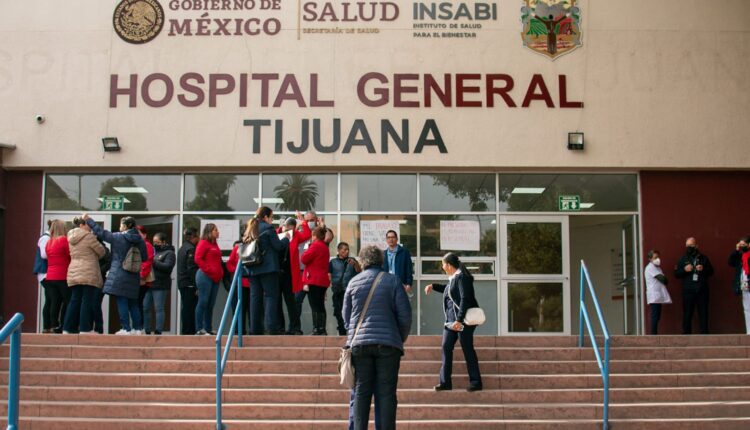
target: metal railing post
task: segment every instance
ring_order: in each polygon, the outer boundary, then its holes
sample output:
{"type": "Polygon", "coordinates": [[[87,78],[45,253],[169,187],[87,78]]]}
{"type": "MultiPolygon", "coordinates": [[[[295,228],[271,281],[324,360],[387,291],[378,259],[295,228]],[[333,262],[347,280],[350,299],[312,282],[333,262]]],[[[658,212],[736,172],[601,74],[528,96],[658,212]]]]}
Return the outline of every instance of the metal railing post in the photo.
{"type": "Polygon", "coordinates": [[[21,335],[20,326],[18,326],[11,335],[10,350],[8,401],[8,423],[7,430],[17,430],[19,418],[19,396],[20,374],[20,361],[21,335]]]}
{"type": "MultiPolygon", "coordinates": [[[[242,299],[242,276],[240,275],[238,283],[239,284],[237,289],[238,291],[237,295],[238,299],[238,303],[237,307],[236,312],[239,312],[238,321],[238,327],[237,331],[238,337],[238,347],[243,347],[242,331],[243,333],[243,319],[244,313],[242,299]]],[[[241,271],[242,267],[241,266],[236,269],[241,271]]]]}
{"type": "Polygon", "coordinates": [[[216,359],[217,363],[216,378],[216,430],[223,430],[222,417],[222,402],[221,395],[222,384],[221,353],[221,348],[217,346],[216,351],[216,359]]]}
{"type": "Polygon", "coordinates": [[[578,347],[583,347],[584,331],[584,316],[585,298],[584,281],[585,283],[583,265],[581,265],[580,274],[580,289],[579,316],[579,332],[578,347]]]}

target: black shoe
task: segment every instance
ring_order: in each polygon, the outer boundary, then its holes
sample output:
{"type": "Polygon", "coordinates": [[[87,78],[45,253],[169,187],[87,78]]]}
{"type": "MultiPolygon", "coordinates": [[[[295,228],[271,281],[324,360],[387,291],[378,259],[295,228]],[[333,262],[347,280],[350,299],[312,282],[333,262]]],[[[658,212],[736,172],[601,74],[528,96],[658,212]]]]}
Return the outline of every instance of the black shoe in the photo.
{"type": "Polygon", "coordinates": [[[448,385],[441,384],[437,384],[439,385],[434,386],[434,390],[437,391],[448,391],[452,390],[452,387],[448,385]]]}
{"type": "Polygon", "coordinates": [[[291,334],[296,336],[303,335],[305,334],[300,330],[295,330],[291,332],[291,334]]]}
{"type": "Polygon", "coordinates": [[[483,389],[482,385],[470,385],[466,390],[467,392],[471,392],[480,391],[483,389]]]}
{"type": "Polygon", "coordinates": [[[162,335],[162,332],[160,331],[155,331],[154,334],[157,335],[162,335]]]}

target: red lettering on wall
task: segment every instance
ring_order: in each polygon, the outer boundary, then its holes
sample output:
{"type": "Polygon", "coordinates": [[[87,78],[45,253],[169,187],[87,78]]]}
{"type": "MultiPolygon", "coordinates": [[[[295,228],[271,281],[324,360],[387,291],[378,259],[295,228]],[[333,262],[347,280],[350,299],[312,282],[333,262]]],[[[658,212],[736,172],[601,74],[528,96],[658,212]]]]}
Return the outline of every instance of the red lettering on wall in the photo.
{"type": "Polygon", "coordinates": [[[482,101],[470,100],[464,100],[464,94],[469,93],[479,93],[481,89],[477,86],[466,86],[464,81],[471,80],[477,80],[481,79],[481,74],[456,74],[456,107],[482,107],[482,101]]]}
{"type": "Polygon", "coordinates": [[[394,107],[419,107],[419,102],[412,100],[403,100],[403,94],[414,94],[418,93],[418,86],[408,86],[404,85],[404,81],[412,81],[420,79],[418,74],[394,74],[394,107]]]}
{"type": "Polygon", "coordinates": [[[487,100],[486,102],[488,107],[495,107],[495,100],[494,95],[497,95],[501,96],[507,106],[513,108],[517,107],[514,101],[508,93],[514,88],[514,82],[512,77],[506,74],[488,74],[486,77],[486,96],[487,100]],[[495,81],[503,81],[504,85],[501,87],[495,87],[495,81]]]}
{"type": "Polygon", "coordinates": [[[526,108],[530,106],[531,101],[536,100],[543,100],[550,109],[555,107],[546,85],[541,74],[535,74],[533,76],[522,104],[522,107],[526,108]],[[538,87],[539,93],[536,92],[538,87]]]}

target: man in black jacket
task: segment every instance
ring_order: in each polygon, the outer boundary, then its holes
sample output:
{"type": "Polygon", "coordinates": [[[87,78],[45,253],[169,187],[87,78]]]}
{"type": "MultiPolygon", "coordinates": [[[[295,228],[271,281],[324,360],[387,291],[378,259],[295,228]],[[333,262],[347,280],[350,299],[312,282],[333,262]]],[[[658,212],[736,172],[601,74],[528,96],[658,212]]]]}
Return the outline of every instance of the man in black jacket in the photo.
{"type": "Polygon", "coordinates": [[[190,335],[195,334],[195,311],[197,303],[196,287],[196,283],[195,279],[198,267],[194,259],[196,247],[199,237],[196,228],[186,228],[183,233],[183,244],[178,251],[177,262],[178,287],[181,299],[181,319],[182,323],[180,333],[184,335],[190,335]]]}
{"type": "Polygon", "coordinates": [[[675,269],[675,277],[682,279],[683,285],[683,334],[691,334],[693,311],[697,305],[701,334],[708,334],[708,305],[709,299],[708,278],[713,275],[713,268],[707,256],[703,255],[698,251],[697,242],[695,238],[691,237],[686,240],[686,253],[679,261],[675,269]]]}

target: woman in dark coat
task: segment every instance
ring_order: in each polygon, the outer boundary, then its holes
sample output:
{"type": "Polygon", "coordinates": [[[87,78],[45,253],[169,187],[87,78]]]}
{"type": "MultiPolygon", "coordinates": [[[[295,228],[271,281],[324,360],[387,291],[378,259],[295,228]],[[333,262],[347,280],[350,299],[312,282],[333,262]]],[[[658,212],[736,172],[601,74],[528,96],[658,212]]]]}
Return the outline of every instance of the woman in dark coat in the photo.
{"type": "Polygon", "coordinates": [[[473,277],[455,253],[447,253],[442,260],[442,268],[449,276],[449,285],[439,284],[426,285],[425,292],[428,296],[432,290],[442,293],[443,297],[445,320],[442,343],[442,365],[440,373],[440,383],[433,388],[437,391],[452,390],[452,373],[453,351],[456,341],[459,340],[465,357],[470,383],[467,391],[477,391],[482,390],[482,381],[476,352],[473,345],[473,337],[476,326],[465,325],[463,321],[468,309],[478,307],[473,284],[473,277]]]}
{"type": "Polygon", "coordinates": [[[142,261],[148,257],[145,243],[136,229],[136,223],[134,217],[125,217],[121,219],[120,231],[114,233],[104,229],[85,213],[83,217],[96,236],[100,239],[111,244],[112,250],[112,259],[110,269],[104,284],[103,292],[110,295],[116,300],[121,328],[115,335],[142,335],[142,316],[138,300],[140,287],[140,272],[131,272],[123,269],[122,264],[130,248],[134,246],[138,249],[142,261]]]}

